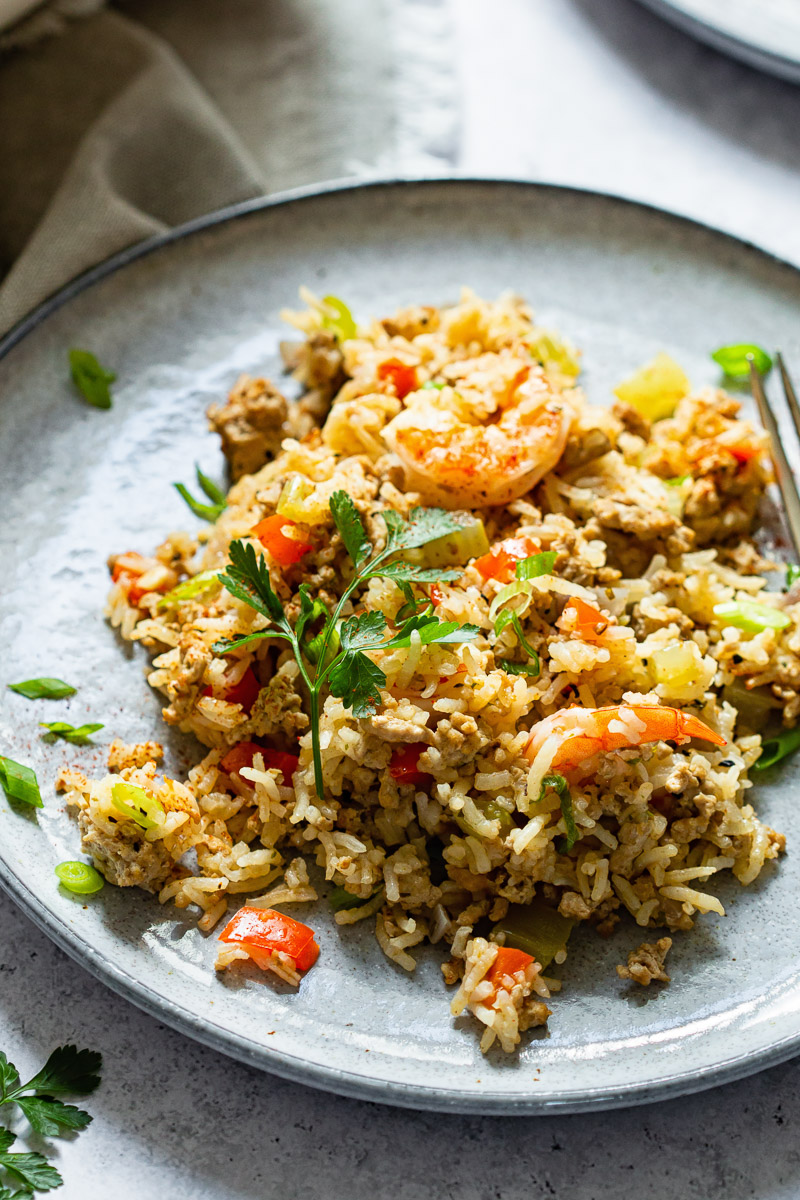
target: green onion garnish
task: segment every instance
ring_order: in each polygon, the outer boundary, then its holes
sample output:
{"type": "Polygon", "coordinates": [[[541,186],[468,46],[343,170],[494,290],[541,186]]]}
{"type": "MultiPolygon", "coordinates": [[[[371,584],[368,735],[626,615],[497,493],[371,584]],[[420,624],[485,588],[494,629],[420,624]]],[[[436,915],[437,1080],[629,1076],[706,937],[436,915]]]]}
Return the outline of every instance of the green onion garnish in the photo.
{"type": "Polygon", "coordinates": [[[194,497],[182,483],[174,483],[173,485],[184,500],[192,512],[201,519],[211,522],[215,522],[228,505],[225,494],[211,479],[202,472],[198,464],[195,464],[195,473],[199,485],[206,496],[213,503],[205,504],[194,497]]]}
{"type": "Polygon", "coordinates": [[[144,830],[148,830],[157,826],[160,822],[159,818],[164,817],[164,810],[160,803],[155,797],[151,797],[144,789],[126,782],[118,782],[113,785],[111,797],[113,806],[122,814],[132,820],[144,830]]]}
{"type": "Polygon", "coordinates": [[[60,699],[75,694],[77,689],[57,678],[41,677],[6,685],[9,689],[29,699],[60,699]]]}
{"type": "Polygon", "coordinates": [[[750,370],[748,356],[752,356],[756,368],[760,374],[765,375],[772,367],[772,359],[762,348],[755,344],[741,343],[722,347],[712,353],[711,357],[722,369],[727,376],[734,378],[749,377],[750,370]]]}
{"type": "Polygon", "coordinates": [[[29,767],[4,756],[0,756],[0,783],[8,796],[22,803],[38,808],[43,807],[37,779],[35,772],[29,767]]]}
{"type": "Polygon", "coordinates": [[[422,390],[441,390],[447,386],[444,382],[438,382],[431,380],[427,380],[422,386],[422,390]]]}
{"type": "Polygon", "coordinates": [[[753,771],[760,772],[769,769],[785,758],[794,753],[800,746],[800,726],[793,729],[784,730],[774,736],[763,739],[762,744],[761,755],[752,767],[753,771]]]}
{"type": "Polygon", "coordinates": [[[571,795],[566,778],[558,773],[551,773],[544,776],[542,780],[540,792],[537,803],[543,800],[548,790],[554,790],[559,796],[562,815],[567,833],[566,838],[562,839],[556,847],[559,853],[568,853],[579,839],[580,834],[575,823],[571,795]]]}
{"type": "Polygon", "coordinates": [[[85,724],[77,727],[65,722],[39,722],[40,726],[46,728],[52,736],[59,737],[72,744],[85,744],[88,740],[90,735],[104,728],[104,724],[98,723],[85,724]]]}
{"type": "Polygon", "coordinates": [[[551,574],[558,556],[557,551],[548,551],[535,554],[517,562],[515,570],[516,578],[523,581],[548,574],[551,574]]]}
{"type": "Polygon", "coordinates": [[[800,577],[800,565],[794,564],[788,564],[786,567],[786,589],[788,590],[800,577]]]}
{"type": "Polygon", "coordinates": [[[779,630],[788,627],[791,623],[790,618],[781,610],[753,601],[727,602],[715,605],[713,611],[721,624],[734,626],[746,632],[757,633],[769,629],[779,630]]]}
{"type": "Polygon", "coordinates": [[[115,381],[116,375],[102,367],[95,355],[85,350],[71,349],[69,353],[69,362],[72,379],[78,389],[89,404],[100,409],[111,409],[112,399],[109,385],[115,381]]]}
{"type": "Polygon", "coordinates": [[[79,895],[88,895],[96,893],[103,888],[105,881],[101,874],[92,866],[78,861],[66,861],[57,865],[54,870],[61,884],[69,891],[79,895]]]}

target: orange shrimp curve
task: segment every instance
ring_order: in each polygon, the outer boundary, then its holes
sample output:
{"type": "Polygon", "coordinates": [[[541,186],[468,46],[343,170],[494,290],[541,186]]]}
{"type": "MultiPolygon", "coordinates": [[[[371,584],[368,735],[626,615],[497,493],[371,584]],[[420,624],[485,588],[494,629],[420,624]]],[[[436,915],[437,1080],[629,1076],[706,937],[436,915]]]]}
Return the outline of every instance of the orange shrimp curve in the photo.
{"type": "Polygon", "coordinates": [[[572,770],[596,754],[661,740],[684,744],[694,738],[705,740],[719,746],[726,745],[726,740],[695,716],[674,708],[659,705],[623,704],[592,709],[573,707],[551,714],[533,727],[524,752],[532,763],[548,736],[555,734],[563,735],[551,764],[552,769],[572,770]]]}

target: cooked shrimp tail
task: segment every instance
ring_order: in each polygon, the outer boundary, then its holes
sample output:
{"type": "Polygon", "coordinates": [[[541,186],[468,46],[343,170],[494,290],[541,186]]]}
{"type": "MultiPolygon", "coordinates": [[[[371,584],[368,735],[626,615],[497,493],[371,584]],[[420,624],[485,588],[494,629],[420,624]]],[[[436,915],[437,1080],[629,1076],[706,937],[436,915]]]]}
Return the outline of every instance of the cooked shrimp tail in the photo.
{"type": "Polygon", "coordinates": [[[553,769],[571,770],[595,755],[655,741],[673,741],[680,746],[695,738],[721,746],[726,744],[725,739],[695,716],[674,708],[658,705],[622,704],[593,709],[574,707],[555,713],[541,721],[532,729],[525,753],[532,763],[549,738],[555,738],[555,752],[550,764],[553,769]]]}

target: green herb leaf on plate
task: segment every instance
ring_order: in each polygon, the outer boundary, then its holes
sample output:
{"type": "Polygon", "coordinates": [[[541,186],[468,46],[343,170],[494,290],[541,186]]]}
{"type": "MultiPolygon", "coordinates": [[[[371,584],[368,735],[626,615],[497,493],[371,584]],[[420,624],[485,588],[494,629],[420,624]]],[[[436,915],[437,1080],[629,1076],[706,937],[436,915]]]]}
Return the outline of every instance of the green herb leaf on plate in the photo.
{"type": "Polygon", "coordinates": [[[87,402],[94,407],[107,410],[112,407],[110,384],[115,381],[116,375],[102,367],[95,355],[88,351],[72,348],[69,352],[69,363],[72,380],[87,402]]]}
{"type": "Polygon", "coordinates": [[[28,699],[61,699],[75,694],[77,689],[61,680],[51,677],[41,677],[5,686],[28,699]]]}
{"type": "Polygon", "coordinates": [[[21,803],[38,808],[43,807],[37,778],[33,769],[4,756],[0,756],[0,783],[8,796],[21,803]]]}
{"type": "Polygon", "coordinates": [[[722,369],[725,374],[732,378],[749,377],[750,371],[748,356],[752,356],[756,368],[760,375],[765,375],[770,371],[773,365],[771,357],[759,345],[747,343],[740,343],[722,347],[712,353],[711,357],[722,369]]]}

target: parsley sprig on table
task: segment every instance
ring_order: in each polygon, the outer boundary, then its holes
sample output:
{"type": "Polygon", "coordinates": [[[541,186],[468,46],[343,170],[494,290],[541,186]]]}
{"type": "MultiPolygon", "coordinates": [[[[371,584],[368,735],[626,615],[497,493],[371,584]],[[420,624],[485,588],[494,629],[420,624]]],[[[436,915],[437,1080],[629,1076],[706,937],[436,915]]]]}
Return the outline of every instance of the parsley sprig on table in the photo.
{"type": "Polygon", "coordinates": [[[266,560],[249,544],[237,539],[230,545],[230,565],[218,578],[230,593],[270,620],[271,627],[237,639],[217,641],[212,648],[220,655],[266,638],[283,640],[290,644],[309,695],[309,710],[316,790],[320,800],[325,799],[319,733],[320,697],[325,686],[360,718],[372,715],[380,703],[380,689],[386,682],[385,672],[368,656],[368,650],[410,646],[414,634],[423,645],[467,642],[479,635],[477,626],[439,619],[428,604],[421,611],[411,589],[414,583],[442,582],[458,578],[462,572],[457,569],[425,568],[405,560],[401,555],[462,528],[463,516],[438,508],[414,508],[407,519],[390,509],[381,513],[388,534],[383,549],[374,551],[354,502],[346,492],[338,490],[330,497],[330,511],[355,570],[332,613],[303,583],[299,588],[300,610],[293,628],[278,596],[272,588],[266,560]],[[390,637],[386,618],[381,611],[369,611],[341,620],[342,612],[356,589],[374,577],[390,578],[401,588],[406,598],[390,637]],[[322,626],[312,639],[305,636],[310,626],[322,620],[322,626]]]}
{"type": "MultiPolygon", "coordinates": [[[[86,1095],[95,1090],[100,1082],[101,1054],[87,1050],[79,1050],[73,1044],[56,1048],[42,1068],[28,1083],[22,1083],[16,1067],[0,1051],[0,1105],[16,1105],[22,1112],[35,1132],[45,1137],[56,1137],[66,1132],[83,1130],[93,1120],[88,1113],[57,1098],[63,1094],[86,1095]]],[[[31,1152],[11,1152],[16,1135],[0,1125],[0,1167],[15,1186],[15,1192],[0,1182],[0,1200],[7,1200],[27,1196],[33,1191],[49,1191],[61,1185],[62,1177],[42,1154],[31,1152]]]]}

